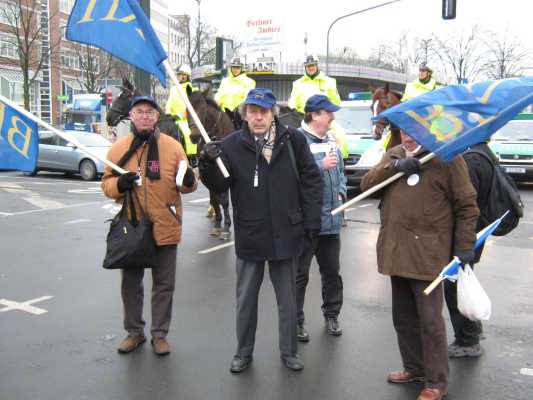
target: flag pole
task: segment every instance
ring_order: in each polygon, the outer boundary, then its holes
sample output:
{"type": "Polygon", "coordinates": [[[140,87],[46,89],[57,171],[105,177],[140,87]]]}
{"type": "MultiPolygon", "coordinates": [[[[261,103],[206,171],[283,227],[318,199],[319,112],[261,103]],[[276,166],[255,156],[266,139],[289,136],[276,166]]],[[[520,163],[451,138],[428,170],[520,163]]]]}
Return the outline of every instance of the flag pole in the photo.
{"type": "MultiPolygon", "coordinates": [[[[404,176],[404,172],[399,172],[394,175],[364,192],[353,198],[337,208],[331,211],[331,215],[336,215],[352,205],[368,197],[372,194],[376,192],[389,184],[403,176],[404,176]]],[[[437,155],[435,153],[431,153],[426,155],[419,160],[422,165],[432,159],[437,155]]]]}
{"type": "MultiPolygon", "coordinates": [[[[185,104],[190,115],[193,119],[195,124],[198,128],[206,144],[212,142],[203,125],[199,119],[197,114],[180,84],[170,64],[166,58],[162,63],[168,75],[170,76],[173,83],[177,90],[180,97],[185,104]]],[[[216,162],[220,170],[225,178],[229,178],[229,173],[226,168],[221,158],[217,156],[216,162]]]]}
{"type": "Polygon", "coordinates": [[[115,170],[121,174],[128,172],[112,162],[106,159],[91,151],[72,136],[54,127],[15,103],[10,100],[4,96],[0,94],[0,101],[8,105],[17,111],[38,124],[51,131],[58,136],[71,143],[81,150],[90,155],[101,161],[111,168],[115,170]]]}

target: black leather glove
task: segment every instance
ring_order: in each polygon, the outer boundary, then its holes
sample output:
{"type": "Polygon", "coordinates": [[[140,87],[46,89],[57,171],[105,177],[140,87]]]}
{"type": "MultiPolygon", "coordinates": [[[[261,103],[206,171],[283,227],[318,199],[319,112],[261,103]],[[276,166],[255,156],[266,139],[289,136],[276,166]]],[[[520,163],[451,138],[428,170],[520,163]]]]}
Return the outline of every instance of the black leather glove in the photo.
{"type": "Polygon", "coordinates": [[[213,161],[220,156],[221,152],[218,145],[220,143],[217,141],[212,141],[206,144],[205,144],[202,151],[202,155],[206,158],[213,161]]]}
{"type": "Polygon", "coordinates": [[[306,229],[304,233],[305,239],[310,242],[311,242],[318,238],[320,231],[320,229],[306,229]]]}
{"type": "Polygon", "coordinates": [[[128,172],[119,176],[117,184],[118,190],[121,194],[127,190],[131,190],[133,187],[134,183],[138,176],[135,172],[128,172]]]}
{"type": "Polygon", "coordinates": [[[474,250],[457,250],[454,252],[454,256],[456,256],[461,261],[462,267],[467,266],[465,265],[469,264],[474,261],[475,257],[475,253],[474,250]]]}
{"type": "Polygon", "coordinates": [[[406,175],[410,175],[419,172],[421,168],[421,164],[419,160],[413,157],[407,157],[407,158],[395,160],[393,165],[396,170],[400,172],[404,172],[406,175]]]}
{"type": "Polygon", "coordinates": [[[195,175],[193,169],[189,166],[184,176],[182,183],[184,186],[191,187],[194,185],[195,181],[195,175]]]}

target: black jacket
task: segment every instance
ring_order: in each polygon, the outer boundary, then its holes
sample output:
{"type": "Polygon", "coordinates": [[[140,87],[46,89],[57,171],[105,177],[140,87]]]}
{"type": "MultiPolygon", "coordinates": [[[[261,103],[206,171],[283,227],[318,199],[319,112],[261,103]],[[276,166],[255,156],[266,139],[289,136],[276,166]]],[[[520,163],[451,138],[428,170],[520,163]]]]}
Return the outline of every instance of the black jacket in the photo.
{"type": "MultiPolygon", "coordinates": [[[[487,159],[481,155],[467,150],[467,151],[463,153],[463,157],[467,165],[471,181],[477,193],[477,203],[480,211],[486,208],[490,194],[493,172],[493,167],[487,159]]],[[[480,143],[471,147],[472,150],[480,151],[492,158],[496,166],[499,163],[497,158],[486,143],[480,143]]],[[[479,232],[493,221],[485,221],[479,216],[475,232],[479,232]]],[[[483,250],[484,244],[477,249],[474,263],[479,262],[483,250]]]]}
{"type": "Polygon", "coordinates": [[[291,258],[299,255],[303,246],[304,230],[319,230],[321,225],[321,216],[323,185],[321,174],[302,134],[281,124],[276,118],[276,137],[270,163],[266,161],[262,155],[258,156],[255,139],[250,132],[247,124],[224,139],[220,144],[221,156],[230,174],[229,178],[224,178],[215,163],[205,157],[201,157],[199,167],[202,182],[211,190],[218,191],[231,190],[235,231],[235,245],[237,256],[246,260],[277,260],[291,258]],[[288,139],[292,143],[299,179],[292,163],[288,147],[288,139]],[[258,186],[254,188],[254,175],[256,163],[258,163],[258,186]]]}

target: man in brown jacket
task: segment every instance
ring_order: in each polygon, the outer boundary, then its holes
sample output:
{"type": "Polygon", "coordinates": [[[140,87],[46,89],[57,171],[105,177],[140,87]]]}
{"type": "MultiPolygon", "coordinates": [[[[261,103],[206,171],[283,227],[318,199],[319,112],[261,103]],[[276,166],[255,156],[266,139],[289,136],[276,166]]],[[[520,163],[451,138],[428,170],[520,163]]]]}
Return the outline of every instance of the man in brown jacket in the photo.
{"type": "Polygon", "coordinates": [[[417,400],[439,400],[447,393],[449,373],[445,324],[442,316],[443,296],[442,284],[427,297],[423,291],[455,254],[465,264],[474,258],[473,248],[476,236],[475,230],[478,213],[475,191],[471,183],[466,165],[462,157],[457,155],[449,164],[434,158],[422,167],[418,160],[426,151],[402,131],[402,144],[392,148],[383,157],[381,161],[364,176],[361,185],[362,190],[366,190],[400,171],[406,175],[383,189],[381,196],[380,212],[381,224],[377,245],[378,272],[391,276],[393,322],[396,331],[404,370],[390,373],[387,380],[392,383],[425,382],[425,386],[417,400]]]}
{"type": "MultiPolygon", "coordinates": [[[[110,149],[107,158],[129,172],[119,176],[107,165],[102,180],[102,188],[106,196],[121,201],[126,190],[134,190],[138,196],[143,212],[153,222],[153,232],[157,247],[157,267],[152,269],[152,321],[151,330],[153,351],[160,356],[170,354],[170,347],[166,339],[170,324],[172,309],[172,300],[175,282],[177,244],[181,238],[182,210],[180,193],[189,193],[196,189],[197,183],[192,169],[188,167],[182,185],[178,188],[176,184],[176,177],[180,160],[188,160],[181,144],[171,137],[160,132],[156,127],[160,115],[159,107],[153,98],[146,96],[133,97],[129,114],[132,124],[132,133],[116,141],[110,149]]],[[[129,353],[145,342],[144,328],[145,322],[142,316],[144,291],[143,284],[144,269],[134,268],[123,268],[121,276],[121,290],[124,309],[124,327],[128,334],[118,347],[119,353],[129,353]]]]}

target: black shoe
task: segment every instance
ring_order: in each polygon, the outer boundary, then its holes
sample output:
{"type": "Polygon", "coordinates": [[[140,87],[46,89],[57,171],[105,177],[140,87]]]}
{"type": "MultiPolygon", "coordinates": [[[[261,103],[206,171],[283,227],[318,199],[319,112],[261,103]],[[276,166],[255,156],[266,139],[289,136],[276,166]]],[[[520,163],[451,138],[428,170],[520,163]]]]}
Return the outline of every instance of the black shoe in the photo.
{"type": "Polygon", "coordinates": [[[303,362],[302,362],[298,356],[298,355],[293,356],[281,355],[281,359],[284,363],[286,367],[294,371],[299,371],[303,370],[304,366],[303,362]]]}
{"type": "Polygon", "coordinates": [[[339,325],[338,320],[336,316],[332,316],[330,317],[326,317],[326,327],[329,334],[333,336],[338,336],[342,335],[342,330],[339,325]]]}
{"type": "Polygon", "coordinates": [[[297,328],[297,338],[299,342],[309,342],[310,338],[308,333],[306,329],[305,328],[303,323],[298,323],[297,328]]]}
{"type": "Polygon", "coordinates": [[[238,373],[242,372],[246,369],[248,368],[252,361],[252,357],[248,357],[234,356],[231,362],[230,369],[231,373],[238,373]]]}

